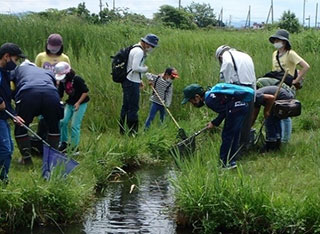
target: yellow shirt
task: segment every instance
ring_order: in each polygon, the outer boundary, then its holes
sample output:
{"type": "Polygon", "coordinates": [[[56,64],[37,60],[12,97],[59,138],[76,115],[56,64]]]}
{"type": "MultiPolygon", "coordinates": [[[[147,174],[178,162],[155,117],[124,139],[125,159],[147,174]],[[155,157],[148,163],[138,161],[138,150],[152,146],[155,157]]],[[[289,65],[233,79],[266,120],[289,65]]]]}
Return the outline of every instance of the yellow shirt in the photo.
{"type": "Polygon", "coordinates": [[[36,56],[35,63],[38,67],[44,68],[44,69],[53,71],[54,70],[54,66],[59,62],[63,62],[62,61],[66,62],[70,64],[70,61],[68,56],[63,53],[62,54],[58,56],[52,55],[48,56],[46,52],[41,52],[36,56]]]}
{"type": "MultiPolygon", "coordinates": [[[[288,50],[286,53],[279,57],[279,62],[280,60],[281,65],[284,70],[289,69],[288,73],[293,76],[294,76],[297,63],[298,64],[303,60],[296,52],[292,50],[288,50]]],[[[281,69],[278,62],[276,58],[277,52],[278,51],[274,51],[272,58],[272,71],[281,71],[281,69]]]]}

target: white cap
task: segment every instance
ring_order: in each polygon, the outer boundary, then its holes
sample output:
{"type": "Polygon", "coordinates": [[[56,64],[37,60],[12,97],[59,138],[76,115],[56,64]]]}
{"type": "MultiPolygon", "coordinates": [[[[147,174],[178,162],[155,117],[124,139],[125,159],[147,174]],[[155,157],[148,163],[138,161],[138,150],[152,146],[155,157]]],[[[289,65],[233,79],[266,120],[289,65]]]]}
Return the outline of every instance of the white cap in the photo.
{"type": "Polygon", "coordinates": [[[221,45],[221,46],[217,48],[215,56],[217,60],[218,58],[219,60],[220,55],[225,51],[230,49],[230,47],[226,45],[221,45]]]}
{"type": "Polygon", "coordinates": [[[69,71],[70,73],[71,67],[67,62],[60,62],[56,64],[54,69],[55,77],[56,80],[59,81],[64,79],[67,73],[68,75],[69,71]]]}

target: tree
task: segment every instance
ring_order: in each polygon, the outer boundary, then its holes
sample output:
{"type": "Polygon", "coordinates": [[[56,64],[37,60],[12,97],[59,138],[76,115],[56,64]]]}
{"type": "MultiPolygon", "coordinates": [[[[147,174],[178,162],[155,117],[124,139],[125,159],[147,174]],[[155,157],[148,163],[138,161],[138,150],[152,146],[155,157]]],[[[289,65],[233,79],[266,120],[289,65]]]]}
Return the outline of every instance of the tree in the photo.
{"type": "Polygon", "coordinates": [[[298,19],[294,13],[289,10],[287,12],[285,11],[280,19],[279,26],[280,28],[285,29],[291,33],[297,33],[301,30],[301,26],[299,23],[298,19]]]}
{"type": "Polygon", "coordinates": [[[154,19],[162,22],[166,25],[171,27],[183,29],[193,29],[197,26],[193,23],[193,16],[191,13],[187,12],[183,9],[179,10],[180,9],[167,5],[163,5],[162,7],[161,5],[159,12],[155,14],[155,15],[154,19]]]}
{"type": "Polygon", "coordinates": [[[210,25],[212,26],[216,26],[217,25],[217,21],[214,13],[213,12],[213,8],[211,8],[210,4],[207,4],[203,3],[203,4],[192,2],[191,5],[190,5],[186,7],[186,11],[192,14],[194,19],[194,23],[199,27],[206,27],[210,25]]]}

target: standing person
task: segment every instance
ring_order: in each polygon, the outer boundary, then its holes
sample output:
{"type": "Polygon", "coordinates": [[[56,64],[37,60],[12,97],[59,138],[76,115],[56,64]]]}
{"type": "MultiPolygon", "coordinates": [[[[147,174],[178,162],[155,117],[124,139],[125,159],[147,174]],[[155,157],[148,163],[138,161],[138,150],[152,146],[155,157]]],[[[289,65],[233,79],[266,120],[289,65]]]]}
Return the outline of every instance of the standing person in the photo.
{"type": "MultiPolygon", "coordinates": [[[[56,33],[54,34],[50,34],[46,42],[45,49],[45,51],[38,54],[35,59],[35,63],[37,66],[47,70],[54,72],[54,68],[56,64],[63,61],[64,62],[70,63],[69,57],[65,54],[63,53],[64,49],[63,43],[63,39],[61,35],[56,33]]],[[[48,138],[47,137],[48,128],[44,121],[42,116],[40,116],[38,125],[37,134],[44,139],[48,138]]],[[[34,145],[40,152],[41,154],[42,150],[42,142],[40,141],[36,138],[32,138],[32,145],[34,145]]]]}
{"type": "Polygon", "coordinates": [[[146,76],[150,83],[149,84],[155,88],[161,99],[160,101],[159,98],[154,92],[150,98],[151,103],[152,102],[149,115],[146,121],[145,125],[145,129],[148,129],[155,116],[158,111],[160,112],[160,119],[162,123],[164,121],[165,111],[165,107],[161,103],[165,103],[166,107],[169,107],[171,103],[172,99],[173,89],[173,83],[172,85],[173,80],[179,77],[178,73],[176,69],[171,67],[168,67],[163,74],[159,75],[156,75],[148,73],[147,72],[146,76]]]}
{"type": "Polygon", "coordinates": [[[145,37],[141,38],[141,41],[135,45],[135,47],[130,51],[128,60],[127,69],[128,74],[126,80],[122,83],[123,97],[123,102],[121,110],[120,119],[120,133],[123,134],[125,133],[125,124],[127,124],[129,131],[129,135],[134,136],[138,131],[138,115],[139,105],[140,91],[140,87],[144,87],[141,78],[142,78],[142,74],[147,72],[148,67],[144,65],[147,54],[151,53],[154,48],[158,46],[159,39],[156,35],[152,34],[147,34],[145,37]]]}
{"type": "Polygon", "coordinates": [[[225,120],[222,135],[222,143],[220,149],[220,157],[223,167],[230,169],[237,167],[236,160],[239,149],[239,141],[241,128],[246,115],[248,111],[248,103],[238,100],[234,96],[230,95],[219,95],[214,94],[211,90],[206,92],[204,90],[200,85],[196,84],[192,84],[184,88],[183,92],[184,94],[184,98],[181,104],[184,104],[188,102],[192,103],[195,107],[199,108],[206,104],[208,108],[218,113],[217,117],[207,124],[208,128],[218,127],[224,119],[225,120]]]}
{"type": "MultiPolygon", "coordinates": [[[[226,45],[222,45],[216,49],[216,58],[220,64],[220,81],[223,82],[243,86],[249,87],[255,90],[256,84],[256,78],[254,68],[254,64],[251,57],[247,54],[243,52],[238,51],[226,45]]],[[[248,149],[250,142],[250,132],[252,119],[252,115],[254,107],[254,101],[249,103],[249,111],[248,111],[242,126],[240,140],[241,147],[245,150],[248,149]]]]}
{"type": "Polygon", "coordinates": [[[81,125],[84,115],[86,111],[89,98],[88,94],[89,90],[83,79],[79,76],[75,74],[75,72],[68,63],[64,62],[59,62],[55,67],[55,77],[57,81],[60,81],[58,88],[61,99],[63,97],[64,91],[68,96],[64,111],[64,118],[60,122],[60,129],[61,133],[59,151],[66,151],[68,144],[68,124],[71,119],[71,149],[77,150],[80,140],[80,135],[81,125]]]}
{"type": "MultiPolygon", "coordinates": [[[[279,29],[274,35],[270,36],[269,41],[273,44],[276,49],[273,53],[272,58],[272,71],[276,71],[280,72],[283,71],[288,70],[288,72],[294,79],[292,83],[293,87],[298,89],[302,86],[303,78],[310,67],[308,63],[302,58],[293,50],[291,48],[291,44],[289,40],[289,32],[283,29],[279,29]],[[298,64],[302,69],[297,72],[296,68],[298,64]]],[[[292,126],[292,122],[291,118],[281,120],[282,132],[282,142],[287,142],[291,139],[292,126]]]]}
{"type": "MultiPolygon", "coordinates": [[[[16,44],[10,43],[4,43],[0,48],[0,180],[7,182],[12,157],[13,149],[13,143],[11,137],[11,133],[9,124],[7,122],[8,117],[4,110],[10,111],[13,115],[15,113],[11,105],[11,98],[10,79],[9,72],[15,69],[18,59],[26,57],[21,50],[16,44]]],[[[24,122],[21,117],[17,116],[16,120],[19,124],[24,122]]]]}
{"type": "MultiPolygon", "coordinates": [[[[17,114],[25,120],[25,125],[29,126],[35,116],[42,115],[48,127],[48,137],[47,141],[52,147],[57,149],[60,135],[59,126],[59,121],[63,115],[63,110],[61,105],[54,75],[51,71],[36,67],[36,65],[27,60],[16,68],[12,74],[12,81],[14,82],[16,89],[14,92],[14,96],[17,114]]],[[[31,151],[31,145],[27,130],[24,127],[16,125],[14,133],[15,133],[15,138],[22,157],[20,161],[21,164],[32,164],[31,151]]]]}
{"type": "Polygon", "coordinates": [[[257,90],[256,95],[255,106],[252,125],[253,125],[259,113],[261,105],[265,106],[264,107],[264,113],[266,133],[266,142],[263,148],[262,147],[262,152],[270,151],[275,150],[279,150],[281,145],[281,120],[276,116],[272,112],[272,107],[275,100],[283,100],[292,99],[293,97],[292,93],[283,88],[281,88],[279,93],[277,97],[274,96],[279,86],[267,86],[257,90]]]}

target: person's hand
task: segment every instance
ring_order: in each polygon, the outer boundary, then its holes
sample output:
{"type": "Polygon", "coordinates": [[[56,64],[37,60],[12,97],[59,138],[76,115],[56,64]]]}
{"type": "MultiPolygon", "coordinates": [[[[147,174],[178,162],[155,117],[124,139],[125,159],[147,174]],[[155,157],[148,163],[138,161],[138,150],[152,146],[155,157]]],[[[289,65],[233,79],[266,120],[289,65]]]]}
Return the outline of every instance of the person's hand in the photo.
{"type": "Polygon", "coordinates": [[[144,89],[145,86],[143,82],[141,82],[140,85],[140,89],[144,89]]]}
{"type": "Polygon", "coordinates": [[[213,122],[209,122],[207,125],[207,128],[210,129],[214,128],[214,124],[211,123],[213,122]]]}
{"type": "Polygon", "coordinates": [[[74,107],[74,111],[77,111],[79,109],[80,103],[76,102],[78,103],[75,103],[73,107],[74,107]]]}
{"type": "Polygon", "coordinates": [[[148,82],[149,86],[152,86],[154,84],[152,83],[154,82],[150,81],[148,82]]]}
{"type": "Polygon", "coordinates": [[[0,105],[0,111],[4,110],[6,107],[4,100],[0,105]]]}
{"type": "Polygon", "coordinates": [[[24,119],[23,119],[19,116],[15,116],[15,118],[13,120],[15,123],[21,126],[25,123],[24,119]]]}

